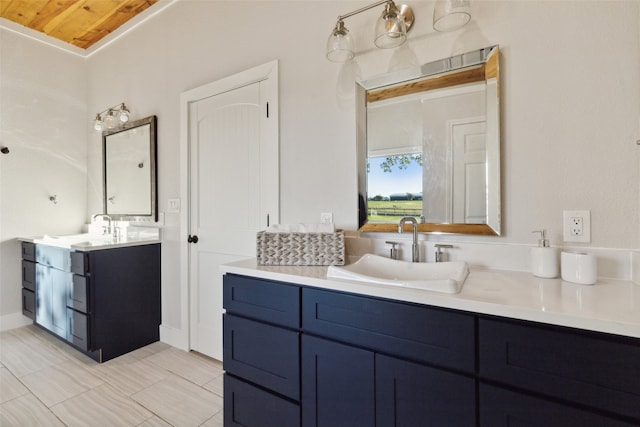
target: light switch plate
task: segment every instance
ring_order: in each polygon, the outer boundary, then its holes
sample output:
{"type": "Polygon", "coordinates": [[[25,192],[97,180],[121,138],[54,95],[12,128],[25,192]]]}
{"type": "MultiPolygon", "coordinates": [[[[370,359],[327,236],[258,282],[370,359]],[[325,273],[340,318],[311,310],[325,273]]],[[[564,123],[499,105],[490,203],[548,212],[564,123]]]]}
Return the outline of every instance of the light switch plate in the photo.
{"type": "Polygon", "coordinates": [[[176,198],[170,198],[168,200],[166,213],[179,213],[180,211],[180,199],[176,198]]]}

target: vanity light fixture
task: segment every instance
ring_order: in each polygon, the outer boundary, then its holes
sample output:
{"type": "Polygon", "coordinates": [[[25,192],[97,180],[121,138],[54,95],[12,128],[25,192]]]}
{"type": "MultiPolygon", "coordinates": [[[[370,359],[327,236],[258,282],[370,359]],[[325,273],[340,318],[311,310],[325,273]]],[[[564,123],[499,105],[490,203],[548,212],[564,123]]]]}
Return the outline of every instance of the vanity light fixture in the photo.
{"type": "Polygon", "coordinates": [[[384,10],[376,23],[375,29],[374,44],[379,48],[387,49],[396,47],[401,45],[406,41],[407,33],[413,25],[414,19],[414,15],[412,9],[406,5],[401,5],[399,9],[392,0],[382,0],[343,15],[338,16],[336,24],[329,37],[327,42],[326,55],[327,59],[333,62],[345,62],[353,58],[355,55],[353,40],[344,24],[344,19],[375,7],[385,5],[384,10]]]}
{"type": "Polygon", "coordinates": [[[433,23],[433,27],[435,30],[440,32],[453,31],[463,27],[471,20],[470,0],[437,0],[434,7],[433,23]]]}
{"type": "Polygon", "coordinates": [[[130,112],[124,103],[122,103],[109,108],[97,114],[94,123],[94,127],[95,131],[100,132],[108,129],[112,129],[123,125],[129,121],[130,117],[130,112]]]}

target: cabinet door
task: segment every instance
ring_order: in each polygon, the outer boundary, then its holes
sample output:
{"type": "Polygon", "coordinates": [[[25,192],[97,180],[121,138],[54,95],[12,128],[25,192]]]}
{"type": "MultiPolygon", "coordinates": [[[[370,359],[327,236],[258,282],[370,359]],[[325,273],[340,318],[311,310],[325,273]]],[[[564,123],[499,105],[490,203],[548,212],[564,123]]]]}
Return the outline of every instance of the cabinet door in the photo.
{"type": "Polygon", "coordinates": [[[307,427],[370,427],[374,425],[374,354],[368,351],[309,336],[303,334],[302,341],[302,426],[307,427]]]}
{"type": "Polygon", "coordinates": [[[23,259],[34,262],[36,261],[35,244],[30,242],[23,242],[21,243],[22,255],[22,259],[23,259]]]}
{"type": "Polygon", "coordinates": [[[510,386],[618,414],[640,421],[640,339],[617,339],[599,334],[587,334],[561,328],[540,326],[513,322],[481,319],[479,323],[479,370],[481,378],[505,384],[510,386]]]}
{"type": "Polygon", "coordinates": [[[563,427],[574,426],[621,427],[631,427],[637,425],[591,413],[558,403],[514,392],[485,384],[481,384],[479,389],[480,421],[480,427],[563,427]]]}
{"type": "Polygon", "coordinates": [[[89,278],[83,276],[73,275],[67,294],[67,306],[83,313],[87,313],[88,299],[87,300],[88,292],[88,284],[89,278]]]}
{"type": "Polygon", "coordinates": [[[71,279],[70,274],[60,270],[38,264],[36,268],[36,322],[52,332],[66,339],[67,335],[67,307],[66,307],[68,283],[71,279]]]}
{"type": "Polygon", "coordinates": [[[27,289],[23,288],[22,291],[22,313],[27,317],[33,320],[35,319],[35,293],[27,289]]]}
{"type": "Polygon", "coordinates": [[[376,354],[376,427],[411,427],[423,425],[428,422],[429,426],[455,427],[476,426],[475,379],[414,363],[376,354]]]}
{"type": "Polygon", "coordinates": [[[88,319],[87,315],[80,313],[69,308],[67,309],[68,327],[66,340],[82,350],[86,352],[89,348],[88,331],[88,319]]]}
{"type": "Polygon", "coordinates": [[[224,425],[228,427],[232,426],[253,427],[300,427],[300,410],[299,406],[289,401],[237,379],[225,373],[224,378],[224,425]]]}
{"type": "Polygon", "coordinates": [[[25,260],[22,261],[22,287],[31,291],[35,291],[35,280],[36,276],[35,269],[36,263],[25,260]]]}
{"type": "Polygon", "coordinates": [[[300,397],[299,357],[300,333],[231,315],[225,313],[223,317],[224,341],[224,367],[226,371],[296,400],[300,397]]]}
{"type": "Polygon", "coordinates": [[[267,322],[292,328],[300,328],[300,287],[283,283],[230,274],[225,274],[223,278],[223,307],[228,312],[267,322]]]}

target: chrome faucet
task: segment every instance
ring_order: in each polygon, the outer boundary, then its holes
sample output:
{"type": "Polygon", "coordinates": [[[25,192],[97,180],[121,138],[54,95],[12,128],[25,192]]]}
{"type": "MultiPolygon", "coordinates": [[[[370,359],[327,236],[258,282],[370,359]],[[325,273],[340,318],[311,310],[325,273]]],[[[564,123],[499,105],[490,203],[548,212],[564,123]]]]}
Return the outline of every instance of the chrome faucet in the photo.
{"type": "Polygon", "coordinates": [[[108,221],[108,227],[103,234],[106,234],[111,235],[113,231],[112,228],[112,219],[109,215],[105,214],[100,214],[100,213],[92,216],[92,223],[97,217],[102,217],[103,221],[106,218],[108,221]]]}
{"type": "Polygon", "coordinates": [[[408,222],[412,224],[413,232],[412,255],[412,262],[418,262],[420,261],[418,241],[418,223],[414,217],[407,217],[409,216],[401,218],[398,227],[398,232],[403,234],[404,230],[404,225],[408,222]]]}

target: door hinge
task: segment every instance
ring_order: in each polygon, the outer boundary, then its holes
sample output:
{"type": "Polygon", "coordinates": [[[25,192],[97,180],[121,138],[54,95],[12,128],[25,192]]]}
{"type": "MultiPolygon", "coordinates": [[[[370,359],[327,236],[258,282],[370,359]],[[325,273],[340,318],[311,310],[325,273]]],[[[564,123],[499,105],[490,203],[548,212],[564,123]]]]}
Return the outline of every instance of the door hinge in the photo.
{"type": "Polygon", "coordinates": [[[267,101],[266,106],[266,117],[269,118],[269,104],[267,101]]]}

